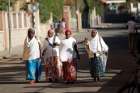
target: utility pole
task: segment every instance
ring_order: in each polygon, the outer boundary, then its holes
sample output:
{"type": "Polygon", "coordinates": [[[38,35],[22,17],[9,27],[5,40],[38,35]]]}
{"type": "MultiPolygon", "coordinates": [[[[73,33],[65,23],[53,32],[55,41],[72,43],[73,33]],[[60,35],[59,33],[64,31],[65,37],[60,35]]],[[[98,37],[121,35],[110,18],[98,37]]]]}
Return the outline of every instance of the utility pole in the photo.
{"type": "Polygon", "coordinates": [[[80,22],[81,22],[80,19],[80,14],[78,6],[78,0],[75,0],[76,13],[76,19],[77,23],[76,21],[77,25],[77,31],[79,32],[81,27],[79,26],[81,25],[80,22]]]}
{"type": "Polygon", "coordinates": [[[35,0],[32,0],[31,3],[32,16],[32,28],[36,29],[35,28],[35,12],[34,14],[35,6],[35,0]]]}
{"type": "Polygon", "coordinates": [[[10,56],[11,52],[11,26],[10,13],[10,5],[11,7],[10,2],[11,4],[10,0],[8,0],[8,25],[9,37],[9,48],[8,51],[10,56]]]}
{"type": "Polygon", "coordinates": [[[78,24],[78,11],[77,4],[77,0],[75,0],[75,6],[76,12],[75,10],[76,14],[76,22],[77,26],[76,26],[78,31],[79,31],[78,27],[79,29],[78,24]]]}
{"type": "Polygon", "coordinates": [[[32,26],[35,30],[35,24],[36,26],[35,21],[35,12],[37,12],[39,8],[39,3],[36,2],[38,1],[32,0],[31,3],[31,10],[30,10],[32,13],[32,26]]]}

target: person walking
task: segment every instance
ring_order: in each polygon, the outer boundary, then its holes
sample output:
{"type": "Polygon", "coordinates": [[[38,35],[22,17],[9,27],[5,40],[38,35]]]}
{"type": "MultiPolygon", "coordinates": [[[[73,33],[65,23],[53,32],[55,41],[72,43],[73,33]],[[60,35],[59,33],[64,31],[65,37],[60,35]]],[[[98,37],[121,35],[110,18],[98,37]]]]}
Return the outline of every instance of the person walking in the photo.
{"type": "Polygon", "coordinates": [[[37,83],[41,75],[41,63],[40,56],[41,58],[40,54],[41,50],[40,52],[40,44],[39,40],[35,37],[35,32],[34,30],[30,28],[29,30],[28,28],[28,33],[26,38],[24,42],[23,58],[23,59],[26,63],[26,74],[27,72],[26,77],[26,79],[29,80],[30,84],[34,84],[36,81],[37,83]]]}
{"type": "Polygon", "coordinates": [[[73,82],[77,80],[77,70],[76,57],[76,55],[78,59],[80,58],[77,47],[76,43],[76,39],[71,36],[72,34],[72,33],[68,28],[65,32],[65,37],[64,41],[63,39],[61,43],[62,45],[60,53],[60,60],[62,61],[63,67],[63,78],[65,83],[75,83],[73,82]]]}
{"type": "Polygon", "coordinates": [[[57,82],[60,78],[61,80],[62,74],[62,63],[60,62],[59,55],[59,46],[61,41],[60,40],[58,37],[58,36],[55,35],[54,30],[50,29],[48,32],[48,34],[46,38],[45,39],[42,50],[43,51],[42,53],[45,64],[46,80],[52,82],[57,82]]]}
{"type": "Polygon", "coordinates": [[[135,18],[134,17],[130,17],[132,18],[128,21],[127,25],[128,29],[128,39],[129,49],[130,54],[131,53],[135,52],[136,44],[136,34],[137,32],[135,18]]]}
{"type": "Polygon", "coordinates": [[[85,46],[88,53],[90,62],[89,61],[90,69],[91,77],[93,77],[95,81],[99,81],[101,76],[103,76],[106,69],[107,57],[108,47],[106,43],[105,43],[103,39],[95,29],[93,29],[91,33],[91,36],[92,38],[89,42],[86,38],[85,41],[85,46]],[[106,56],[106,59],[105,57],[106,56]]]}
{"type": "Polygon", "coordinates": [[[62,19],[59,25],[60,25],[60,33],[63,33],[64,35],[66,28],[66,23],[65,18],[62,18],[62,19]]]}

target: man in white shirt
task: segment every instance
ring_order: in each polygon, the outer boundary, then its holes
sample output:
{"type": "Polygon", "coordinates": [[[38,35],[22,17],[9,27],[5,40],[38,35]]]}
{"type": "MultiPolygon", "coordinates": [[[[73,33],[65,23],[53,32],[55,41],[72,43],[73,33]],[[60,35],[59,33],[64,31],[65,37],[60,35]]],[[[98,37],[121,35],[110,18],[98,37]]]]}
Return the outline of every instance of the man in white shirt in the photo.
{"type": "Polygon", "coordinates": [[[128,37],[129,43],[128,41],[129,45],[129,50],[131,53],[134,52],[135,46],[135,42],[136,38],[135,40],[137,29],[136,28],[136,24],[134,16],[133,18],[132,16],[131,20],[129,20],[127,24],[128,28],[128,37]]]}

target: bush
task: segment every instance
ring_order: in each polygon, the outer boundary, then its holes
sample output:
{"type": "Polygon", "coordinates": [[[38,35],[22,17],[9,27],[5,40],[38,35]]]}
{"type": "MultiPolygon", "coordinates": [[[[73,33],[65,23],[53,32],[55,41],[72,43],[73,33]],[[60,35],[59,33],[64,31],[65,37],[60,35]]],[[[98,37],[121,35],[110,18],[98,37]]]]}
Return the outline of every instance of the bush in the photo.
{"type": "MultiPolygon", "coordinates": [[[[8,9],[8,0],[0,0],[0,11],[7,11],[8,9]]],[[[16,1],[17,0],[15,0],[11,0],[10,2],[10,6],[11,8],[16,1]]]]}
{"type": "Polygon", "coordinates": [[[42,23],[48,22],[47,21],[50,17],[50,13],[54,14],[53,15],[53,18],[55,21],[60,19],[61,17],[62,19],[63,12],[64,0],[39,0],[39,5],[40,3],[39,7],[40,11],[40,18],[42,23]]]}

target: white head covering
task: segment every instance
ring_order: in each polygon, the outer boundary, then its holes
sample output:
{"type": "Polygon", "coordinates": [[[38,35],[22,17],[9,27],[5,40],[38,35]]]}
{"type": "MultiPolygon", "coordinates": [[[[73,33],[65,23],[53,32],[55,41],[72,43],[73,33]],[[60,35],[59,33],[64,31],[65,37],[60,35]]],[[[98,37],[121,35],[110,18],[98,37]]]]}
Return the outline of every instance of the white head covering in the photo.
{"type": "Polygon", "coordinates": [[[108,47],[106,43],[105,43],[103,39],[99,34],[97,31],[98,30],[92,30],[96,32],[95,38],[94,36],[89,42],[89,46],[90,50],[94,53],[101,52],[107,52],[108,51],[108,47]]]}

